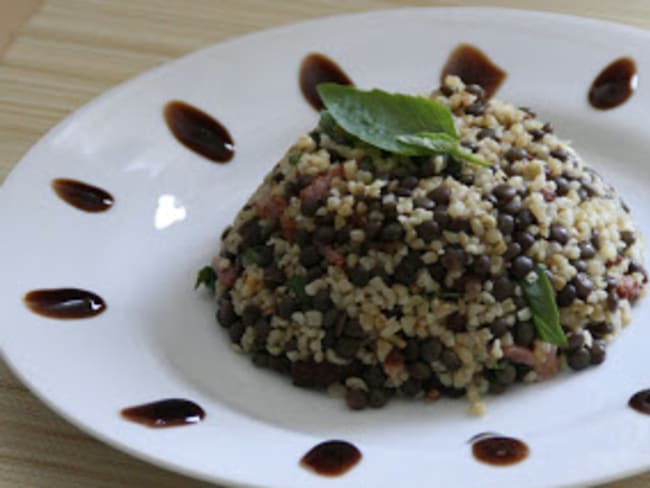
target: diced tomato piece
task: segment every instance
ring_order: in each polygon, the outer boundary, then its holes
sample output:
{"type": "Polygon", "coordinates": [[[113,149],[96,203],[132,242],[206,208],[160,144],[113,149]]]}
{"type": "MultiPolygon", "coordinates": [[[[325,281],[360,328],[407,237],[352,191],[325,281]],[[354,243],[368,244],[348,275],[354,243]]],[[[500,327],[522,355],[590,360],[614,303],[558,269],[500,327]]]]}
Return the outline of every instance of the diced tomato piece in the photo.
{"type": "Polygon", "coordinates": [[[301,190],[300,194],[301,200],[310,199],[319,200],[329,193],[331,178],[327,176],[318,176],[312,180],[312,182],[301,190]]]}
{"type": "Polygon", "coordinates": [[[328,263],[338,267],[342,267],[345,263],[344,257],[340,253],[329,246],[321,246],[319,250],[323,255],[328,263]]]}
{"type": "Polygon", "coordinates": [[[546,379],[552,376],[557,372],[558,364],[556,354],[557,348],[553,346],[543,361],[538,360],[531,350],[520,346],[505,346],[503,348],[504,358],[508,359],[515,363],[528,365],[534,368],[541,380],[546,379]]]}
{"type": "Polygon", "coordinates": [[[295,235],[296,226],[295,224],[295,220],[285,215],[282,217],[281,222],[282,232],[284,239],[290,242],[293,242],[295,235]]]}
{"type": "Polygon", "coordinates": [[[620,277],[617,283],[616,290],[620,298],[627,299],[634,301],[638,299],[641,293],[641,285],[631,276],[625,275],[620,277]]]}
{"type": "Polygon", "coordinates": [[[383,366],[384,372],[389,376],[394,376],[400,372],[404,369],[405,361],[403,354],[399,349],[394,348],[388,355],[384,361],[383,366]]]}
{"type": "Polygon", "coordinates": [[[540,191],[546,203],[547,202],[551,202],[555,200],[556,196],[554,191],[550,189],[545,188],[540,191]]]}
{"type": "Polygon", "coordinates": [[[235,266],[231,265],[226,266],[222,266],[216,265],[216,272],[218,281],[228,288],[232,287],[238,276],[238,271],[235,266]]]}
{"type": "Polygon", "coordinates": [[[258,213],[261,218],[276,218],[280,217],[283,213],[286,207],[286,201],[281,197],[277,195],[272,195],[265,198],[261,198],[257,203],[257,207],[258,213]]]}

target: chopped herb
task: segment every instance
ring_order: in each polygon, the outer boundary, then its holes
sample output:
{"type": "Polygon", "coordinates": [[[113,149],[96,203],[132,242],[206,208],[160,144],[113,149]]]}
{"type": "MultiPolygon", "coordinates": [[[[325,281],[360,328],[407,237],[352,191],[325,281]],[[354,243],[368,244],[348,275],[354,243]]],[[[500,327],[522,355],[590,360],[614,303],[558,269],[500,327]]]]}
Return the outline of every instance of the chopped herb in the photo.
{"type": "Polygon", "coordinates": [[[388,93],[380,90],[363,91],[353,87],[338,85],[334,83],[322,83],[316,87],[327,110],[321,117],[320,124],[324,131],[330,133],[332,123],[338,124],[342,129],[366,143],[394,154],[406,156],[425,156],[433,154],[449,154],[459,159],[485,166],[491,165],[461,147],[450,109],[444,104],[422,97],[388,93]]]}
{"type": "Polygon", "coordinates": [[[242,253],[243,265],[258,264],[259,266],[261,258],[260,255],[264,247],[263,245],[259,245],[248,248],[242,253]]]}
{"type": "Polygon", "coordinates": [[[508,362],[502,358],[500,359],[499,359],[493,364],[489,367],[490,370],[497,371],[504,369],[508,362]]]}
{"type": "Polygon", "coordinates": [[[445,290],[438,291],[434,291],[427,293],[427,296],[431,298],[439,298],[445,300],[451,300],[460,298],[462,295],[462,293],[445,290]]]}
{"type": "Polygon", "coordinates": [[[360,170],[373,171],[374,169],[373,158],[368,155],[364,155],[359,165],[360,170]]]}
{"type": "Polygon", "coordinates": [[[441,291],[437,293],[437,296],[442,299],[456,299],[461,298],[462,294],[458,292],[446,291],[441,291]]]}
{"type": "Polygon", "coordinates": [[[537,279],[531,283],[525,279],[519,282],[532,313],[532,321],[540,338],[546,342],[563,347],[567,347],[567,339],[561,326],[559,318],[559,313],[556,302],[554,290],[542,267],[537,263],[534,268],[537,279]]]}
{"type": "Polygon", "coordinates": [[[294,275],[292,278],[288,279],[285,285],[287,289],[291,291],[300,302],[304,305],[310,305],[312,300],[310,296],[306,293],[305,288],[305,277],[300,275],[294,275]]]}
{"type": "Polygon", "coordinates": [[[194,289],[198,289],[202,285],[206,286],[209,289],[214,292],[215,290],[217,278],[216,272],[212,266],[206,266],[199,270],[195,284],[194,289]]]}
{"type": "Polygon", "coordinates": [[[299,162],[302,155],[301,153],[291,153],[289,156],[289,164],[293,166],[294,166],[299,162]]]}

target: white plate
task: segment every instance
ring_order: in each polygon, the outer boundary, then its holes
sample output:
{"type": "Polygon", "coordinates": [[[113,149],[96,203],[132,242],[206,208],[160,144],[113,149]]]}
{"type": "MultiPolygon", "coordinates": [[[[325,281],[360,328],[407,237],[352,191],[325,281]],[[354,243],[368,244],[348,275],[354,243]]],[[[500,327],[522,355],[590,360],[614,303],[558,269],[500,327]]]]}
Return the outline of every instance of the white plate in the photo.
{"type": "Polygon", "coordinates": [[[650,468],[650,418],[625,407],[631,393],[650,385],[647,369],[650,312],[646,302],[634,309],[634,321],[609,350],[609,359],[600,367],[488,399],[488,413],[480,419],[468,416],[464,401],[394,402],[382,410],[354,413],[322,393],[296,389],[283,377],[254,368],[247,359],[230,351],[225,335],[214,323],[214,304],[205,294],[192,291],[196,271],[216,252],[221,230],[289,144],[315,124],[317,115],[300,96],[297,79],[298,62],[310,51],[324,52],[337,61],[359,85],[409,93],[428,92],[435,86],[443,61],[459,41],[477,45],[510,73],[498,96],[536,109],[622,192],[646,236],[650,234],[648,175],[650,92],[644,78],[650,65],[649,33],[617,25],[564,16],[492,9],[406,9],[324,19],[266,31],[218,45],[166,65],[114,89],[65,120],[36,145],[10,175],[0,194],[2,347],[7,360],[27,385],[57,412],[104,441],[157,464],[209,480],[265,486],[362,486],[549,487],[601,481],[650,468]],[[228,126],[238,146],[232,163],[216,166],[184,148],[167,131],[160,110],[169,99],[183,99],[211,113],[228,126]],[[98,292],[108,303],[107,311],[94,319],[57,322],[26,310],[20,298],[31,288],[76,286],[98,292]],[[591,110],[585,96],[593,77],[609,62],[625,54],[637,59],[641,87],[627,104],[609,112],[591,110]],[[197,401],[208,412],[204,422],[195,426],[155,430],[122,420],[117,412],[123,407],[168,397],[185,397],[197,401]],[[338,480],[319,477],[299,467],[298,460],[314,443],[338,437],[355,443],[363,451],[363,462],[338,480]],[[493,468],[475,461],[466,440],[482,431],[495,431],[525,439],[532,451],[527,461],[509,468],[493,468]],[[48,186],[54,177],[75,178],[99,185],[113,193],[117,204],[105,214],[85,214],[60,201],[48,186]]]}

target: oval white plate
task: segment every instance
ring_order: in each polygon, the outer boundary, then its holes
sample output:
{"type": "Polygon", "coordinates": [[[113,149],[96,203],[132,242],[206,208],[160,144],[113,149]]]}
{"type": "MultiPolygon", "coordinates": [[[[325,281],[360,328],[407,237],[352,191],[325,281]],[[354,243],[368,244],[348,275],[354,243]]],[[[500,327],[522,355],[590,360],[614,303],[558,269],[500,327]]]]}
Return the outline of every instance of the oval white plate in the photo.
{"type": "Polygon", "coordinates": [[[263,32],[218,45],[166,65],[114,89],[65,120],[32,149],[6,181],[0,194],[2,347],[7,360],[31,389],[67,419],[107,442],[160,465],[210,480],[265,486],[363,486],[548,487],[600,481],[650,468],[650,418],[625,407],[631,393],[650,385],[647,373],[648,303],[635,307],[633,323],[609,350],[609,359],[600,367],[488,399],[488,413],[480,419],[468,416],[464,401],[394,402],[380,411],[351,412],[322,393],[296,389],[283,377],[254,368],[248,359],[230,351],[224,332],[214,323],[214,305],[205,293],[192,291],[196,271],[217,251],[219,235],[248,195],[296,137],[312,128],[318,117],[299,94],[296,71],[305,53],[320,50],[335,59],[359,85],[416,94],[432,90],[448,54],[459,41],[477,45],[510,73],[498,96],[534,108],[620,189],[645,234],[650,236],[648,157],[650,146],[647,130],[650,95],[644,76],[650,64],[649,33],[616,25],[570,17],[493,9],[406,9],[324,19],[263,32]],[[228,165],[216,165],[185,149],[169,134],[160,112],[169,99],[183,99],[214,115],[228,126],[237,144],[236,158],[228,165]],[[20,299],[31,288],[77,286],[98,292],[108,302],[108,311],[94,319],[59,322],[29,313],[20,299]],[[609,62],[625,54],[637,59],[641,87],[626,105],[604,113],[590,109],[585,96],[593,77],[609,62]],[[205,421],[195,426],[155,430],[125,421],[117,414],[122,407],[169,397],[186,397],[198,402],[208,411],[205,421]],[[362,463],[339,479],[320,478],[299,467],[298,460],[314,443],[338,437],[355,443],[364,452],[362,463]],[[532,451],[527,461],[509,468],[495,468],[474,461],[467,441],[474,433],[494,431],[524,439],[532,451]],[[75,178],[103,187],[117,198],[114,208],[103,214],[85,214],[62,202],[49,188],[55,177],[75,178]]]}

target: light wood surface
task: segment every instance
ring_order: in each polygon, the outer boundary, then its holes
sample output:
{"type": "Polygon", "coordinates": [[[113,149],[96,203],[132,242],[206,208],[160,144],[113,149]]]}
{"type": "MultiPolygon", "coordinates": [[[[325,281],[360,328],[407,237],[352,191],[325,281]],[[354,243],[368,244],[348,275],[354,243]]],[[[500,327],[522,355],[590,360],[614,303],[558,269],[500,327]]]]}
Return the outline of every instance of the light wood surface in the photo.
{"type": "MultiPolygon", "coordinates": [[[[306,19],[342,13],[409,5],[488,5],[554,11],[611,20],[650,29],[650,2],[643,0],[575,0],[571,2],[556,0],[447,1],[387,1],[349,0],[345,3],[333,0],[145,0],[47,0],[40,11],[24,26],[0,64],[0,183],[33,143],[62,118],[108,88],[162,62],[225,39],[260,29],[306,19]]],[[[179,487],[200,488],[208,485],[153,467],[119,452],[89,437],[53,413],[24,388],[0,359],[0,487],[179,487]]],[[[606,485],[610,488],[650,488],[650,473],[606,485]]],[[[0,16],[7,14],[11,0],[0,0],[0,16]]]]}
{"type": "Polygon", "coordinates": [[[41,5],[41,0],[0,0],[0,59],[5,50],[9,45],[18,32],[23,23],[27,21],[41,5]]]}

